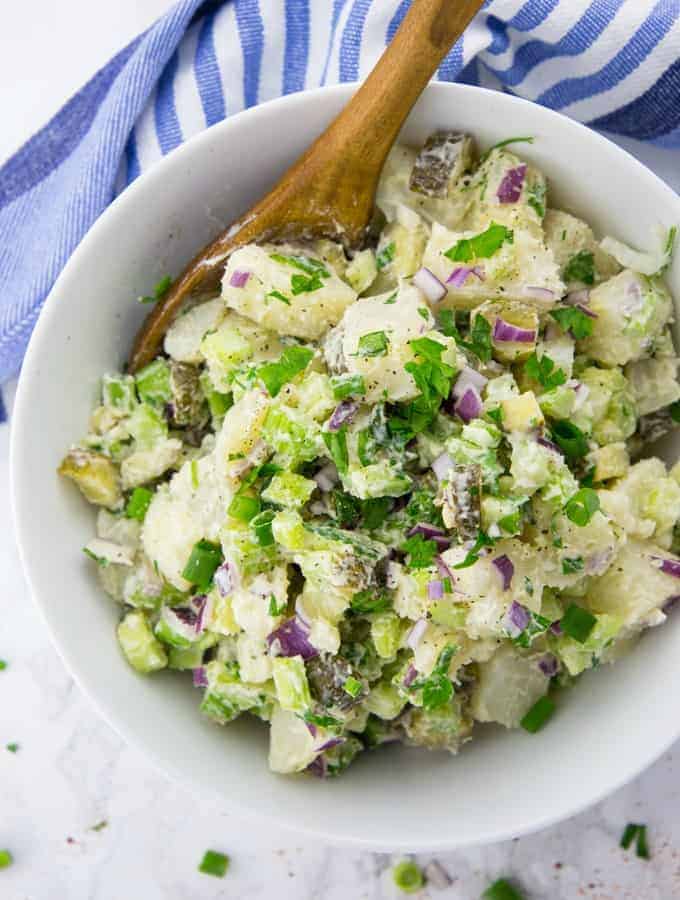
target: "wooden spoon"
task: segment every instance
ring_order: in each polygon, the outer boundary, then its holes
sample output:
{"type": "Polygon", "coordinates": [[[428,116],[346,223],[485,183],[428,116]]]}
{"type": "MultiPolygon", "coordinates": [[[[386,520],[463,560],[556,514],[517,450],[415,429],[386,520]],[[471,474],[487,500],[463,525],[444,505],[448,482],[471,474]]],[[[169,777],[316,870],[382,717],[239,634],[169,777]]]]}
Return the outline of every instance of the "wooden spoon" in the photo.
{"type": "Polygon", "coordinates": [[[186,298],[217,290],[228,256],[237,247],[254,241],[329,238],[342,241],[349,249],[360,245],[372,216],[375,193],[382,167],[402,124],[447,52],[482,5],[483,0],[414,0],[395,37],[352,100],[304,154],[293,164],[268,194],[196,256],[154,308],[137,335],[129,362],[129,370],[134,372],[151,361],[159,351],[163,337],[186,298]]]}

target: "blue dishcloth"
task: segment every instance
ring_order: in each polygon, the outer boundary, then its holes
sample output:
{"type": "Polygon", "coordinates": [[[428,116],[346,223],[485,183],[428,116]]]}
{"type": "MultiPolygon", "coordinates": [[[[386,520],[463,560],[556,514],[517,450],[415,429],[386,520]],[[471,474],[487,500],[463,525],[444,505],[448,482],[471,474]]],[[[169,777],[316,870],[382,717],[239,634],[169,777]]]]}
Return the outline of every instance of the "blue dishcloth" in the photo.
{"type": "MultiPolygon", "coordinates": [[[[42,304],[64,264],[88,229],[121,189],[187,138],[228,115],[272,97],[320,85],[364,78],[407,11],[411,0],[183,0],[120,52],[0,169],[0,384],[17,373],[42,304]]],[[[680,146],[680,0],[489,0],[442,64],[437,78],[498,88],[537,101],[601,129],[667,146],[680,146]]]]}

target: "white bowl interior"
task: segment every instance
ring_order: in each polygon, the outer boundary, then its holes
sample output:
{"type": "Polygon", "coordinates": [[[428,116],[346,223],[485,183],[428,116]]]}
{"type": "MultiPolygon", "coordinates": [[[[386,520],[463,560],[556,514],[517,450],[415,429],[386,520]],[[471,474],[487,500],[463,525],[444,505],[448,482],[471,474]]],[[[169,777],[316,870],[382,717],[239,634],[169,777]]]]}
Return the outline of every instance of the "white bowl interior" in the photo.
{"type": "MultiPolygon", "coordinates": [[[[540,827],[582,809],[639,772],[679,736],[680,719],[669,706],[669,686],[680,681],[680,624],[677,620],[646,635],[628,659],[588,675],[560,699],[558,716],[538,735],[487,728],[456,757],[392,747],[366,755],[337,781],[277,777],[266,770],[267,730],[256,722],[238,722],[222,729],[207,722],[198,711],[199,697],[186,678],[167,673],[151,678],[138,677],[123,660],[113,634],[119,612],[102,593],[81,550],[94,528],[92,510],[54,472],[65,449],[83,434],[101,373],[120,366],[145,310],[134,300],[167,272],[176,274],[194,252],[261,194],[350,97],[352,86],[343,86],[274,101],[214,127],[174,152],[124,193],[100,219],[74,255],[51,294],[35,331],[22,375],[13,424],[13,495],[21,551],[30,585],[66,663],[104,715],[125,737],[148,753],[162,768],[199,789],[221,796],[226,807],[329,839],[384,849],[444,848],[503,839],[540,827]]],[[[680,200],[661,181],[620,149],[571,121],[518,99],[463,86],[432,84],[407,122],[403,139],[418,144],[434,127],[451,126],[474,133],[483,147],[512,134],[534,134],[536,142],[517,149],[549,175],[552,196],[601,230],[644,248],[653,246],[657,226],[680,222],[680,200]]],[[[680,262],[676,261],[667,278],[680,298],[680,262]]],[[[667,451],[678,458],[678,443],[667,451]]]]}

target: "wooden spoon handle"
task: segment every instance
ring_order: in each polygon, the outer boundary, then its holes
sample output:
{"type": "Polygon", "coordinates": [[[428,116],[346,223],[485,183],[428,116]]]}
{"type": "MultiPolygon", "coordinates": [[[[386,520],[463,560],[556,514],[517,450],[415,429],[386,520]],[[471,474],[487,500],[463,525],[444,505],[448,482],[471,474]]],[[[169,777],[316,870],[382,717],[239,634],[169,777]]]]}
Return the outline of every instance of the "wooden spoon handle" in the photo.
{"type": "Polygon", "coordinates": [[[134,372],[152,360],[159,350],[165,333],[185,300],[190,296],[217,290],[226,257],[240,245],[258,240],[315,237],[332,237],[354,247],[360,244],[372,215],[374,198],[383,163],[407,115],[456,39],[482,5],[483,0],[414,0],[394,38],[363,85],[327,129],[293,165],[265,197],[192,260],[161,301],[156,304],[136,338],[129,361],[129,370],[134,372]]]}

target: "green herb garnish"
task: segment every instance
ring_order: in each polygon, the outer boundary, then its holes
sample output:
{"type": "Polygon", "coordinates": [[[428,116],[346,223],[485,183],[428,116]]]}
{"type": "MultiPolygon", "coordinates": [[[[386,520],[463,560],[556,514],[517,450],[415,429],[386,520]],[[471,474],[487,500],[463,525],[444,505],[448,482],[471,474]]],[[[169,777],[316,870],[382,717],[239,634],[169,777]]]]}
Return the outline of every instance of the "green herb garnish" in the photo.
{"type": "Polygon", "coordinates": [[[641,858],[648,860],[650,859],[650,854],[647,842],[646,829],[647,825],[629,823],[625,828],[620,841],[620,846],[624,849],[629,849],[633,841],[636,840],[636,855],[641,858]]]}
{"type": "Polygon", "coordinates": [[[546,210],[545,199],[546,201],[546,185],[542,182],[535,182],[529,189],[527,199],[527,203],[536,213],[540,219],[544,218],[546,210]]]}
{"type": "Polygon", "coordinates": [[[291,276],[291,291],[294,296],[304,293],[313,292],[323,287],[323,282],[320,274],[318,273],[308,276],[296,273],[291,276]]]}
{"type": "Polygon", "coordinates": [[[407,561],[407,566],[412,569],[425,568],[431,565],[438,553],[438,544],[433,540],[425,539],[420,532],[407,539],[402,545],[400,549],[408,554],[407,561]]]}
{"type": "Polygon", "coordinates": [[[530,733],[535,733],[541,729],[552,716],[555,710],[555,703],[546,695],[538,700],[529,710],[522,719],[520,723],[521,727],[530,733]]]}
{"type": "Polygon", "coordinates": [[[575,604],[571,604],[565,612],[560,621],[560,626],[563,633],[580,643],[585,643],[596,624],[597,620],[590,612],[575,604]]]}
{"type": "Polygon", "coordinates": [[[228,512],[230,516],[244,522],[249,522],[257,516],[261,509],[261,503],[258,497],[251,494],[238,492],[233,498],[228,508],[228,512]]]}
{"type": "Polygon", "coordinates": [[[560,447],[567,457],[572,458],[579,458],[585,456],[588,451],[588,442],[584,433],[576,426],[566,420],[559,420],[552,425],[551,436],[553,441],[560,447]]]}
{"type": "Polygon", "coordinates": [[[355,698],[361,693],[362,685],[360,681],[352,676],[349,676],[345,681],[343,685],[343,690],[352,697],[355,698]]]}
{"type": "Polygon", "coordinates": [[[501,141],[493,145],[484,153],[480,159],[480,164],[486,161],[492,152],[497,149],[501,149],[509,145],[516,143],[523,142],[532,144],[535,139],[533,136],[520,136],[518,137],[512,137],[501,141]]]}
{"type": "Polygon", "coordinates": [[[274,516],[273,510],[267,509],[260,512],[250,519],[250,526],[253,530],[257,541],[260,546],[272,546],[275,542],[272,529],[272,523],[274,516]]]}
{"type": "Polygon", "coordinates": [[[361,503],[358,499],[347,493],[341,490],[334,490],[331,495],[333,505],[336,518],[339,526],[343,528],[350,528],[356,525],[361,515],[361,503]]]}
{"type": "Polygon", "coordinates": [[[6,750],[14,754],[18,752],[19,748],[19,744],[15,742],[11,742],[6,745],[6,750]]]}
{"type": "Polygon", "coordinates": [[[536,381],[547,390],[557,387],[565,383],[568,378],[562,369],[556,368],[553,360],[545,354],[539,358],[534,351],[527,359],[524,365],[524,372],[526,376],[536,381]]]}
{"type": "Polygon", "coordinates": [[[224,877],[228,869],[230,861],[229,857],[222,853],[211,850],[206,851],[198,868],[198,872],[220,878],[224,877]]]}
{"type": "Polygon", "coordinates": [[[359,375],[340,375],[331,377],[331,385],[335,399],[340,400],[345,399],[350,396],[361,396],[365,394],[366,390],[363,376],[359,375]]]}
{"type": "Polygon", "coordinates": [[[269,256],[273,261],[299,269],[309,275],[318,275],[324,278],[329,278],[330,274],[323,263],[319,260],[301,255],[287,255],[274,253],[269,256]]]}
{"type": "Polygon", "coordinates": [[[0,869],[4,869],[9,867],[13,862],[13,857],[9,850],[4,849],[0,851],[0,869]]]}
{"type": "Polygon", "coordinates": [[[576,281],[588,285],[593,285],[595,281],[595,273],[594,254],[590,251],[582,250],[569,259],[563,273],[563,279],[566,283],[576,281]]]}
{"type": "Polygon", "coordinates": [[[125,511],[125,515],[129,518],[135,519],[139,521],[143,521],[149,506],[153,497],[153,492],[143,487],[136,487],[133,491],[126,505],[125,511]]]}
{"type": "Polygon", "coordinates": [[[172,285],[172,278],[168,275],[166,275],[154,286],[152,295],[146,295],[138,298],[138,302],[145,304],[154,303],[162,299],[172,285]]]}
{"type": "Polygon", "coordinates": [[[385,611],[390,608],[392,604],[390,596],[387,592],[376,589],[365,589],[354,594],[350,602],[350,609],[355,613],[359,615],[365,615],[385,611]]]}
{"type": "Polygon", "coordinates": [[[264,383],[271,397],[277,396],[283,385],[289,382],[298,374],[306,369],[314,354],[312,350],[298,345],[294,345],[286,348],[278,361],[262,364],[257,370],[257,375],[264,383]]]}
{"type": "Polygon", "coordinates": [[[362,525],[368,530],[373,530],[381,526],[385,520],[391,508],[392,504],[391,498],[387,497],[371,498],[361,501],[362,525]]]}
{"type": "Polygon", "coordinates": [[[356,356],[364,357],[375,357],[385,355],[388,351],[389,342],[385,331],[375,331],[377,332],[368,333],[361,336],[358,343],[356,356]]]}
{"type": "Polygon", "coordinates": [[[569,307],[550,311],[550,314],[559,325],[564,332],[570,331],[575,340],[581,340],[591,335],[593,331],[593,319],[581,310],[576,307],[569,307]]]}
{"type": "Polygon", "coordinates": [[[323,438],[332,459],[339,473],[344,474],[348,471],[349,459],[347,444],[347,426],[342,426],[338,431],[332,432],[323,432],[323,438]]]}
{"type": "Polygon", "coordinates": [[[465,558],[459,563],[453,566],[454,569],[461,569],[466,568],[476,563],[479,558],[479,551],[484,547],[489,546],[493,546],[495,540],[480,530],[473,546],[468,552],[465,558]]]}
{"type": "Polygon", "coordinates": [[[280,605],[277,604],[276,596],[272,594],[269,599],[268,614],[273,617],[280,616],[286,611],[287,607],[287,603],[284,599],[280,605]]]}
{"type": "Polygon", "coordinates": [[[393,881],[397,888],[403,892],[408,893],[414,893],[420,890],[423,886],[425,882],[422,870],[413,862],[409,860],[404,860],[396,864],[392,872],[393,881]]]}
{"type": "Polygon", "coordinates": [[[220,546],[205,540],[201,540],[194,545],[182,574],[183,578],[203,591],[209,589],[215,571],[224,560],[220,546]]]}
{"type": "Polygon", "coordinates": [[[395,242],[390,242],[377,253],[375,258],[377,269],[380,270],[384,268],[394,259],[396,247],[395,242]]]}
{"type": "Polygon", "coordinates": [[[513,243],[514,239],[513,231],[493,221],[485,231],[471,238],[463,238],[442,254],[454,262],[468,262],[475,259],[488,258],[494,255],[505,242],[513,243]]]}
{"type": "Polygon", "coordinates": [[[509,882],[504,879],[498,879],[484,892],[483,896],[484,900],[524,900],[523,895],[518,892],[509,882]]]}
{"type": "Polygon", "coordinates": [[[410,691],[422,690],[422,697],[423,707],[428,710],[436,709],[447,704],[451,699],[454,693],[453,685],[449,676],[449,670],[452,659],[458,649],[456,645],[447,644],[441,652],[431,674],[424,678],[415,680],[409,687],[410,691]]]}
{"type": "Polygon", "coordinates": [[[276,299],[285,304],[289,306],[291,305],[291,301],[284,294],[277,290],[272,290],[266,295],[265,300],[271,298],[276,299]]]}
{"type": "Polygon", "coordinates": [[[568,518],[575,524],[582,527],[588,524],[593,516],[600,508],[600,504],[598,495],[595,491],[588,487],[584,487],[575,493],[567,502],[565,506],[565,512],[568,518]]]}
{"type": "Polygon", "coordinates": [[[566,558],[562,559],[562,570],[563,574],[571,574],[583,571],[584,567],[584,563],[583,558],[579,556],[580,557],[566,558]]]}

